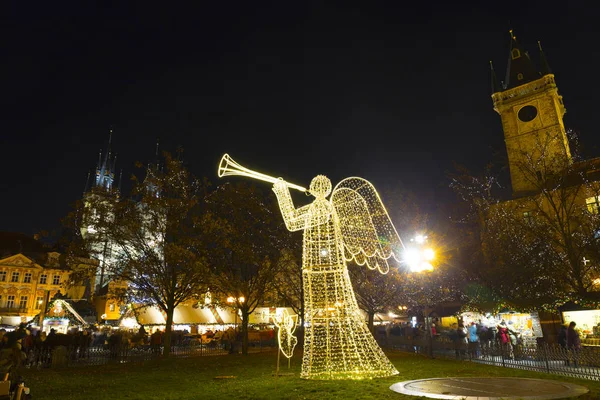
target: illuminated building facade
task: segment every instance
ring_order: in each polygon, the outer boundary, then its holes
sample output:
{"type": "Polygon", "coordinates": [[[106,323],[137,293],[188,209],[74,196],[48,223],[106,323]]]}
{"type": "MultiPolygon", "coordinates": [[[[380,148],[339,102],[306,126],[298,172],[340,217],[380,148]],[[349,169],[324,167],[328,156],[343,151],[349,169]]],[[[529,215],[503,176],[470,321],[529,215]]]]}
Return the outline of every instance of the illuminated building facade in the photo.
{"type": "Polygon", "coordinates": [[[573,295],[582,299],[599,289],[593,287],[593,281],[600,277],[597,239],[600,235],[599,201],[600,189],[600,157],[581,161],[570,146],[570,131],[566,129],[563,119],[566,109],[548,62],[538,41],[539,61],[535,62],[521,45],[511,30],[509,55],[505,80],[500,83],[492,66],[492,98],[494,110],[500,115],[505,140],[511,179],[512,199],[493,205],[487,218],[487,243],[506,243],[531,256],[520,259],[524,269],[535,262],[539,270],[532,284],[542,281],[547,273],[557,279],[548,284],[547,297],[554,297],[558,303],[567,301],[573,295]],[[490,234],[493,217],[497,226],[505,225],[490,234]],[[557,254],[554,259],[543,254],[557,254]],[[509,239],[519,238],[517,245],[509,239]],[[558,279],[561,272],[560,271],[567,277],[558,279]],[[537,255],[531,251],[537,246],[537,255]]]}
{"type": "Polygon", "coordinates": [[[98,265],[94,260],[83,258],[69,260],[63,255],[45,248],[40,242],[24,234],[10,233],[0,233],[0,324],[17,325],[22,322],[27,322],[40,312],[45,301],[60,293],[74,299],[81,299],[84,294],[84,286],[67,287],[72,268],[94,268],[98,265]]]}
{"type": "Polygon", "coordinates": [[[105,289],[110,279],[107,275],[108,266],[115,262],[115,246],[108,238],[94,237],[99,234],[95,226],[101,218],[113,218],[113,215],[103,215],[97,210],[92,208],[93,202],[110,197],[118,197],[120,188],[115,188],[115,176],[116,156],[113,157],[111,153],[112,130],[111,128],[109,135],[108,147],[104,155],[100,152],[93,183],[91,188],[89,187],[89,175],[83,195],[84,209],[83,220],[80,229],[82,236],[84,240],[95,239],[90,241],[90,252],[93,258],[97,259],[99,263],[93,284],[93,289],[96,294],[105,289]]]}

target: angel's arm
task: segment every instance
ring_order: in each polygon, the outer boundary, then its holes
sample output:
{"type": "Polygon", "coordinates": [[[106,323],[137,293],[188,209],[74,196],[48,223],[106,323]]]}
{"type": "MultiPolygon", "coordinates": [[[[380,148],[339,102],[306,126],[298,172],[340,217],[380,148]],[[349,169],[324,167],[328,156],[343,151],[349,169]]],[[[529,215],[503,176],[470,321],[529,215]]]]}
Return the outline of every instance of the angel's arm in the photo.
{"type": "Polygon", "coordinates": [[[285,224],[288,230],[293,231],[304,230],[307,226],[307,218],[310,205],[303,206],[297,209],[294,206],[288,187],[283,180],[280,180],[274,184],[273,191],[275,192],[280,208],[285,224]]]}

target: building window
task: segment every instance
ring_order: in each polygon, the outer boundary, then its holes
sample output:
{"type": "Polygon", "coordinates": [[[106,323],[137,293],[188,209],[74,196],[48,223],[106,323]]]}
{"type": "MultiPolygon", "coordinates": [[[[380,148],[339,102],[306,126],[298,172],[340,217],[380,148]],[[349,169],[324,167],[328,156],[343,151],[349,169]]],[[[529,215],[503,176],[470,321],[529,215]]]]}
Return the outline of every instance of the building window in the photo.
{"type": "Polygon", "coordinates": [[[519,49],[513,49],[511,53],[512,59],[516,59],[520,57],[521,57],[521,55],[519,49]]]}
{"type": "Polygon", "coordinates": [[[32,275],[32,273],[25,273],[23,283],[31,283],[32,275]]]}
{"type": "Polygon", "coordinates": [[[0,271],[0,282],[4,282],[6,281],[7,273],[6,271],[0,271]]]}
{"type": "Polygon", "coordinates": [[[527,224],[531,224],[533,221],[533,216],[532,212],[528,212],[523,212],[523,216],[525,221],[527,224]]]}
{"type": "Polygon", "coordinates": [[[7,301],[6,306],[8,308],[12,308],[14,307],[15,297],[14,295],[10,295],[7,297],[7,301]]]}
{"type": "Polygon", "coordinates": [[[12,273],[11,282],[19,282],[19,272],[14,272],[12,273]]]}
{"type": "Polygon", "coordinates": [[[115,310],[115,305],[116,304],[112,303],[109,306],[109,310],[110,312],[114,312],[115,310]]]}
{"type": "Polygon", "coordinates": [[[54,275],[53,278],[53,285],[59,285],[60,283],[60,275],[54,275]]]}
{"type": "Polygon", "coordinates": [[[27,308],[28,296],[21,296],[20,299],[19,308],[23,308],[21,309],[27,308]]]}
{"type": "Polygon", "coordinates": [[[595,215],[599,214],[600,208],[600,196],[595,196],[586,199],[586,203],[588,211],[592,214],[596,214],[595,215]]]}
{"type": "Polygon", "coordinates": [[[36,300],[36,309],[41,309],[43,302],[43,298],[42,296],[38,296],[36,300]]]}
{"type": "Polygon", "coordinates": [[[46,274],[42,274],[40,277],[40,279],[39,283],[42,284],[46,284],[47,282],[47,276],[46,274]]]}
{"type": "Polygon", "coordinates": [[[520,81],[521,79],[522,81],[524,77],[522,73],[518,73],[517,75],[517,79],[520,81]]]}

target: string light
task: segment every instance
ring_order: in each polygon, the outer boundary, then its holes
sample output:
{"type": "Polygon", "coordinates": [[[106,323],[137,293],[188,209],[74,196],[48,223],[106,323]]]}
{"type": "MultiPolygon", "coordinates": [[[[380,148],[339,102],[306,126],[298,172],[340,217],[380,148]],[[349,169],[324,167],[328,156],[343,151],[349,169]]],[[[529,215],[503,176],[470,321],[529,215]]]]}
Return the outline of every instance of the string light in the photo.
{"type": "Polygon", "coordinates": [[[275,325],[278,329],[278,340],[279,348],[283,355],[288,358],[292,357],[294,349],[298,341],[298,339],[293,334],[297,325],[297,315],[290,315],[286,309],[283,309],[281,315],[272,314],[271,317],[275,325]]]}
{"type": "Polygon", "coordinates": [[[304,230],[303,247],[303,287],[305,303],[305,339],[301,377],[312,379],[359,379],[392,376],[398,373],[376,342],[360,312],[350,280],[346,262],[352,261],[385,274],[389,271],[388,259],[392,257],[399,262],[404,246],[378,194],[371,183],[361,178],[353,177],[342,180],[332,192],[330,179],[322,175],[313,178],[308,191],[303,187],[242,167],[226,153],[219,162],[218,177],[234,175],[245,176],[272,183],[287,228],[291,231],[304,230]],[[290,188],[310,193],[316,198],[312,203],[296,209],[289,193],[290,188]],[[331,192],[331,200],[326,199],[331,192]]]}
{"type": "Polygon", "coordinates": [[[305,305],[305,341],[301,377],[312,379],[359,379],[392,376],[398,373],[376,342],[359,310],[349,276],[346,262],[352,260],[371,269],[376,269],[385,274],[390,269],[387,260],[392,257],[398,260],[403,245],[374,187],[367,181],[361,178],[347,178],[338,184],[328,201],[326,197],[331,193],[331,182],[327,177],[320,175],[312,180],[309,191],[316,199],[310,204],[296,209],[289,193],[290,185],[281,179],[275,183],[274,188],[287,228],[292,231],[303,230],[303,278],[305,305]]]}

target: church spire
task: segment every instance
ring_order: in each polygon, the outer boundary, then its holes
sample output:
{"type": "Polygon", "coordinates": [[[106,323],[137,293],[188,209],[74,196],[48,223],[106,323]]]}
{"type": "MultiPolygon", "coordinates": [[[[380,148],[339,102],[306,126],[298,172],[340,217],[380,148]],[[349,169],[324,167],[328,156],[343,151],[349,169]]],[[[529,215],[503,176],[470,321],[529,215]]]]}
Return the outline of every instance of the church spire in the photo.
{"type": "Polygon", "coordinates": [[[111,127],[109,133],[108,147],[103,162],[101,156],[102,152],[100,153],[99,162],[98,166],[96,170],[96,175],[95,186],[107,190],[111,190],[114,182],[114,169],[116,161],[116,155],[114,159],[115,160],[111,160],[111,149],[112,135],[113,131],[111,127]]]}
{"type": "Polygon", "coordinates": [[[83,194],[84,192],[84,194],[88,192],[89,188],[89,183],[91,174],[88,170],[86,182],[84,188],[83,194]]]}
{"type": "Polygon", "coordinates": [[[544,52],[543,51],[540,40],[539,42],[538,40],[538,45],[540,56],[541,71],[540,71],[542,76],[544,76],[552,73],[552,72],[548,63],[544,52]]]}
{"type": "Polygon", "coordinates": [[[119,194],[121,192],[122,184],[122,179],[123,171],[122,169],[120,170],[118,186],[118,190],[119,194]]]}
{"type": "Polygon", "coordinates": [[[497,76],[494,69],[492,61],[490,61],[491,79],[491,86],[492,94],[495,93],[500,92],[502,89],[498,81],[497,76]]]}
{"type": "Polygon", "coordinates": [[[517,41],[512,29],[510,31],[511,41],[506,74],[506,79],[504,83],[504,89],[510,89],[535,80],[541,77],[529,55],[517,41]]]}

